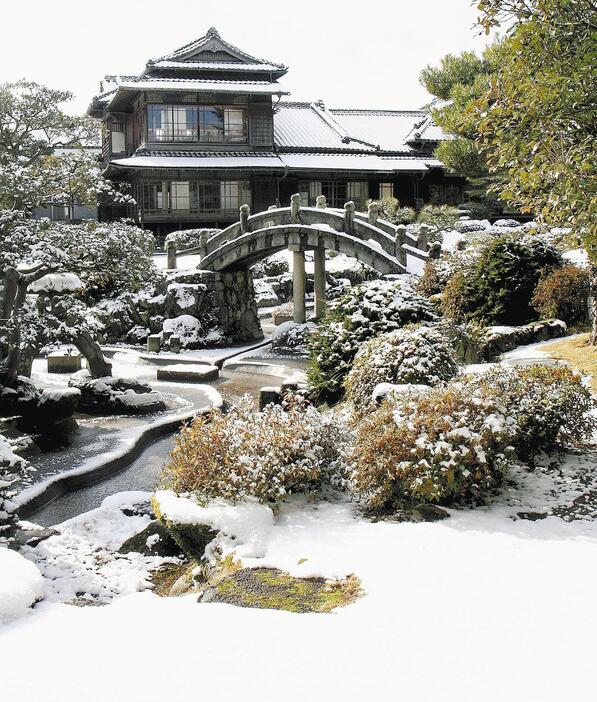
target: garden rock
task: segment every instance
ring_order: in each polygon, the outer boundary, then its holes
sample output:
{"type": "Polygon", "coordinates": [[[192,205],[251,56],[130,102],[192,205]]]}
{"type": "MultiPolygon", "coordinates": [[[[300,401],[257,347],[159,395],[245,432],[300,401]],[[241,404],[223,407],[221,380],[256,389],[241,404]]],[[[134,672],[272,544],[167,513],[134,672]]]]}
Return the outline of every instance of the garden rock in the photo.
{"type": "Polygon", "coordinates": [[[218,532],[206,525],[200,524],[181,524],[166,520],[163,524],[185,555],[194,560],[199,562],[203,559],[207,545],[217,536],[218,532]]]}
{"type": "Polygon", "coordinates": [[[136,552],[146,556],[174,557],[179,556],[182,551],[170,533],[158,520],[154,520],[147,525],[142,531],[126,540],[122,545],[118,552],[122,554],[126,554],[132,552],[136,552]]]}
{"type": "Polygon", "coordinates": [[[79,411],[91,414],[147,414],[164,410],[166,405],[161,394],[152,390],[149,384],[132,379],[108,377],[100,378],[92,378],[87,371],[82,371],[73,375],[68,385],[81,391],[81,398],[79,404],[79,411]]]}
{"type": "Polygon", "coordinates": [[[309,357],[308,340],[317,328],[317,325],[311,322],[303,324],[298,324],[292,321],[286,321],[279,325],[275,330],[272,337],[272,341],[271,352],[277,355],[286,356],[309,357]]]}

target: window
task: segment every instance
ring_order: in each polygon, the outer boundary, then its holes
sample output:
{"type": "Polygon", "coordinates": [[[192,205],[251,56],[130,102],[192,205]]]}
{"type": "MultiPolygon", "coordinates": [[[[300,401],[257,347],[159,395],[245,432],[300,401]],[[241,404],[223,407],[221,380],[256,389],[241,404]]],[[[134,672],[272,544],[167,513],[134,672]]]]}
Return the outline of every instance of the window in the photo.
{"type": "Polygon", "coordinates": [[[247,140],[247,117],[246,110],[242,109],[225,108],[224,113],[224,129],[225,139],[227,143],[245,143],[247,140]]]}
{"type": "Polygon", "coordinates": [[[323,194],[326,198],[327,207],[342,209],[347,201],[354,200],[357,209],[364,209],[366,203],[368,198],[368,185],[367,181],[353,181],[349,182],[341,181],[304,181],[299,183],[299,192],[301,196],[301,204],[304,206],[316,206],[316,201],[318,196],[323,194]]]}
{"type": "Polygon", "coordinates": [[[142,192],[143,210],[145,214],[162,214],[165,201],[164,194],[166,191],[166,183],[144,183],[142,192]]]}
{"type": "Polygon", "coordinates": [[[220,184],[220,195],[221,209],[238,211],[243,204],[250,204],[250,189],[248,181],[222,181],[220,184]]]}
{"type": "Polygon", "coordinates": [[[173,108],[173,141],[177,142],[190,141],[197,141],[197,111],[195,107],[187,107],[177,106],[173,108]]]}
{"type": "Polygon", "coordinates": [[[148,105],[147,109],[148,121],[148,141],[152,142],[171,141],[173,137],[172,122],[172,111],[170,107],[166,106],[162,106],[148,105]]]}
{"type": "Polygon", "coordinates": [[[348,200],[353,200],[358,211],[364,209],[368,199],[368,185],[367,181],[355,181],[353,182],[348,182],[347,187],[348,200]]]}
{"type": "Polygon", "coordinates": [[[389,183],[379,183],[379,199],[389,199],[394,197],[394,188],[393,183],[389,183]]]}
{"type": "Polygon", "coordinates": [[[196,183],[198,196],[198,211],[204,213],[218,213],[220,210],[220,185],[218,182],[200,181],[196,183]]]}
{"type": "Polygon", "coordinates": [[[247,108],[241,107],[166,105],[147,105],[147,111],[148,133],[147,138],[149,142],[196,142],[209,144],[214,143],[248,143],[248,131],[247,108]]]}
{"type": "Polygon", "coordinates": [[[190,210],[190,186],[189,182],[173,181],[170,186],[171,208],[173,210],[190,210]]]}

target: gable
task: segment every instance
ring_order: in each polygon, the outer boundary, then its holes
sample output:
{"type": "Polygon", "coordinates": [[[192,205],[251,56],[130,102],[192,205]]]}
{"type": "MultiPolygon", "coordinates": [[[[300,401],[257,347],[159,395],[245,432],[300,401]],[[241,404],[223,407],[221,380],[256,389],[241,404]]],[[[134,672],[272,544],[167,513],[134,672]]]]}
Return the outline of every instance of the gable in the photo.
{"type": "Polygon", "coordinates": [[[197,52],[184,57],[182,60],[185,62],[198,62],[211,63],[215,62],[220,63],[243,63],[238,57],[223,49],[214,45],[213,47],[207,50],[203,49],[197,52]]]}

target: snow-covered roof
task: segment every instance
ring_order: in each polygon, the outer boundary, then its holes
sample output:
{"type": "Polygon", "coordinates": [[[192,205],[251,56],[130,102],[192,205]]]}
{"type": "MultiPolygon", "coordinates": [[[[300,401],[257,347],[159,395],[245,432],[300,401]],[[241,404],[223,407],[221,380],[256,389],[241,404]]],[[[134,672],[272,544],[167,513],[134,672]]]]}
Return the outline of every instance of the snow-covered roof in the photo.
{"type": "Polygon", "coordinates": [[[272,153],[253,155],[249,153],[231,153],[173,152],[150,152],[150,155],[137,155],[126,158],[111,161],[110,165],[126,168],[186,168],[211,169],[217,168],[224,169],[258,169],[263,168],[270,169],[274,168],[283,169],[285,165],[278,156],[272,153]]]}
{"type": "Polygon", "coordinates": [[[274,120],[276,145],[283,151],[290,150],[305,150],[364,151],[409,154],[414,152],[413,146],[409,143],[409,137],[417,125],[430,122],[427,126],[438,140],[446,138],[440,129],[431,122],[427,114],[421,110],[403,111],[392,110],[328,109],[321,102],[313,103],[281,102],[275,114],[274,120]]]}
{"type": "Polygon", "coordinates": [[[281,69],[278,65],[270,63],[255,63],[225,62],[187,61],[160,60],[151,63],[150,65],[155,68],[199,71],[212,71],[267,72],[276,72],[281,69]]]}
{"type": "Polygon", "coordinates": [[[432,159],[381,156],[376,154],[292,153],[271,153],[251,155],[250,153],[234,152],[230,153],[166,151],[162,152],[149,152],[111,161],[110,165],[122,168],[168,168],[225,169],[279,169],[321,171],[330,171],[335,170],[389,173],[400,172],[425,172],[434,164],[432,159]]]}

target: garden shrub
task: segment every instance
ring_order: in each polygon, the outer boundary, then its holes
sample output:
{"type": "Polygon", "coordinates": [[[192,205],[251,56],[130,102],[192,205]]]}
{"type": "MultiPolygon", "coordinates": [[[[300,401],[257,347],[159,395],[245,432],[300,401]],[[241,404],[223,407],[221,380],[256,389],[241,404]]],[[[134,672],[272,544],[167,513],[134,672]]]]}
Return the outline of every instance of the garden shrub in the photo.
{"type": "Polygon", "coordinates": [[[417,214],[414,208],[408,207],[398,207],[395,212],[394,219],[395,224],[400,225],[402,224],[405,225],[413,223],[416,219],[417,214]]]}
{"type": "Polygon", "coordinates": [[[432,304],[401,281],[373,280],[353,288],[345,295],[330,302],[318,329],[309,340],[311,359],[309,373],[309,382],[316,396],[332,400],[338,399],[342,392],[344,379],[349,371],[356,353],[364,342],[377,335],[398,329],[408,324],[437,321],[438,317],[432,304]]]}
{"type": "Polygon", "coordinates": [[[438,231],[453,229],[454,225],[460,217],[461,213],[457,208],[446,205],[436,205],[430,204],[424,206],[421,210],[417,219],[419,223],[430,225],[436,227],[438,231]]]}
{"type": "Polygon", "coordinates": [[[346,396],[358,413],[370,408],[373,389],[380,383],[436,385],[442,381],[448,380],[458,373],[458,368],[450,342],[435,328],[424,326],[413,328],[408,327],[377,336],[364,343],[356,356],[352,367],[345,381],[346,396]]]}
{"type": "Polygon", "coordinates": [[[541,276],[562,265],[562,259],[557,250],[539,238],[509,233],[491,239],[483,243],[476,258],[455,272],[444,289],[442,308],[446,315],[458,320],[471,320],[486,324],[523,324],[537,317],[531,305],[532,296],[541,276]]]}
{"type": "Polygon", "coordinates": [[[588,312],[588,301],[590,290],[590,277],[589,270],[572,265],[566,265],[561,268],[552,271],[540,280],[535,290],[532,300],[532,306],[542,318],[555,318],[563,320],[568,324],[580,323],[587,320],[588,312]]]}
{"type": "Polygon", "coordinates": [[[529,367],[507,369],[502,367],[496,368],[483,377],[473,377],[468,382],[470,386],[479,387],[485,396],[493,398],[507,409],[508,415],[513,418],[518,426],[514,446],[520,458],[524,460],[531,458],[539,452],[569,445],[578,445],[589,439],[597,427],[597,421],[591,411],[595,409],[595,402],[589,390],[583,386],[581,377],[565,366],[534,365],[529,367]]]}
{"type": "Polygon", "coordinates": [[[352,466],[351,487],[371,509],[384,510],[414,506],[420,503],[436,503],[447,505],[468,500],[482,501],[499,486],[512,455],[510,446],[515,430],[515,421],[507,416],[505,409],[494,400],[459,384],[455,383],[435,388],[428,393],[404,397],[396,403],[386,402],[377,410],[364,418],[358,427],[354,448],[348,456],[352,466]]]}
{"type": "Polygon", "coordinates": [[[442,293],[452,276],[470,262],[470,256],[461,252],[456,253],[448,253],[437,259],[427,259],[424,265],[423,273],[416,284],[416,291],[426,297],[442,293]]]}
{"type": "Polygon", "coordinates": [[[377,200],[369,200],[367,204],[368,205],[373,202],[377,205],[379,218],[389,222],[394,223],[396,219],[396,213],[399,207],[399,200],[393,197],[388,197],[377,200]]]}
{"type": "Polygon", "coordinates": [[[343,462],[340,452],[348,437],[348,431],[329,416],[319,413],[316,408],[297,397],[289,396],[285,405],[268,405],[261,411],[255,411],[250,398],[246,396],[226,414],[217,409],[205,416],[200,416],[182,429],[162,478],[163,487],[178,492],[194,492],[200,500],[223,498],[236,502],[251,495],[263,503],[276,506],[290,493],[317,491],[326,483],[339,488],[343,478],[343,462]]]}

